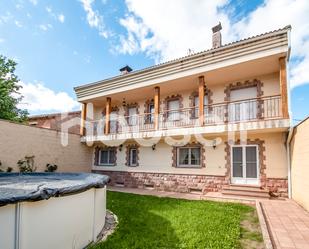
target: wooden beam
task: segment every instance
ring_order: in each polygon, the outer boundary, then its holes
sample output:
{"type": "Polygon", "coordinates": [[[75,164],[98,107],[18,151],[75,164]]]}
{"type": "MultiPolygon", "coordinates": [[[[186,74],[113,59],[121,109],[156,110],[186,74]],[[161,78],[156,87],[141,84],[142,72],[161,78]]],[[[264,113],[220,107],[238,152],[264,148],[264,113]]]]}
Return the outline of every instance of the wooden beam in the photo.
{"type": "Polygon", "coordinates": [[[158,130],[159,128],[159,120],[160,104],[160,87],[155,87],[154,104],[154,110],[155,114],[154,112],[155,117],[154,122],[155,126],[155,130],[158,130]]]}
{"type": "Polygon", "coordinates": [[[82,103],[81,118],[80,130],[80,134],[81,136],[85,136],[86,134],[85,129],[86,131],[85,127],[85,124],[87,112],[87,105],[86,103],[82,103]]]}
{"type": "Polygon", "coordinates": [[[199,97],[199,123],[202,127],[204,124],[204,89],[205,85],[204,76],[199,76],[199,87],[198,91],[199,97]]]}
{"type": "Polygon", "coordinates": [[[289,116],[288,103],[287,80],[286,57],[281,57],[280,59],[279,57],[280,73],[280,88],[281,100],[282,114],[283,118],[287,118],[288,120],[289,116]]]}
{"type": "Polygon", "coordinates": [[[108,135],[110,132],[110,120],[111,104],[111,98],[109,97],[107,97],[106,101],[106,105],[105,120],[105,135],[108,135]]]}

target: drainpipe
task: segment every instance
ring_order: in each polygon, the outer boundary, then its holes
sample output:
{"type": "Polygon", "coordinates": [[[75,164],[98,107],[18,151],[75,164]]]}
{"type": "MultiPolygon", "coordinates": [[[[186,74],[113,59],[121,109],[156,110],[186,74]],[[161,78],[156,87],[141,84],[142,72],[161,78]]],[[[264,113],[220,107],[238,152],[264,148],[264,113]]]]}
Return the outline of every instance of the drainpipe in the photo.
{"type": "Polygon", "coordinates": [[[290,145],[293,135],[294,129],[293,125],[292,127],[290,127],[286,143],[287,151],[288,170],[288,198],[290,199],[292,198],[292,194],[291,175],[291,154],[290,145]]]}

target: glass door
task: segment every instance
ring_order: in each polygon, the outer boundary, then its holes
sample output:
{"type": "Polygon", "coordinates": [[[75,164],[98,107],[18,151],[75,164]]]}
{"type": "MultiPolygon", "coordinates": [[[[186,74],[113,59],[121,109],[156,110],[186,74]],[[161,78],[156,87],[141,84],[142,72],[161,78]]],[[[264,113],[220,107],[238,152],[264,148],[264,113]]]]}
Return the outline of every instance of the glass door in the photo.
{"type": "Polygon", "coordinates": [[[235,184],[258,185],[259,185],[259,176],[258,171],[259,173],[258,152],[258,145],[236,145],[231,147],[231,154],[232,158],[231,163],[232,173],[231,178],[231,182],[235,184]]]}

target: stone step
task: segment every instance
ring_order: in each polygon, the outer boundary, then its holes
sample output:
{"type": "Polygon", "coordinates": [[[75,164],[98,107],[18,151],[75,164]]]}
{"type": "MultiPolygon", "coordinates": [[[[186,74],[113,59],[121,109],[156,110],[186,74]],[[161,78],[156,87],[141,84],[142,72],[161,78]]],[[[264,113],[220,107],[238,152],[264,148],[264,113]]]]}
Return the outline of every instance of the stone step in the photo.
{"type": "Polygon", "coordinates": [[[251,191],[235,190],[223,190],[222,193],[223,195],[240,196],[252,197],[261,198],[265,198],[269,199],[270,197],[268,193],[268,192],[251,191]]]}
{"type": "Polygon", "coordinates": [[[244,186],[229,186],[221,188],[225,191],[237,191],[252,192],[263,193],[267,193],[268,195],[269,191],[267,190],[265,190],[258,187],[244,186]]]}
{"type": "Polygon", "coordinates": [[[261,189],[261,187],[259,186],[254,185],[240,184],[231,184],[228,186],[226,187],[245,187],[255,189],[261,189]]]}

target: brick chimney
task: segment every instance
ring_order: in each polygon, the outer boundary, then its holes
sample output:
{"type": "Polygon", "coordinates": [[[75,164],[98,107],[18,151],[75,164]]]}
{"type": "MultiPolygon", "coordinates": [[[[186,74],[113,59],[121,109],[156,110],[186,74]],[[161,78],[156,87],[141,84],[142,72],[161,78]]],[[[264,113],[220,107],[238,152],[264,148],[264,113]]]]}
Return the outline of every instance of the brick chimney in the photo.
{"type": "Polygon", "coordinates": [[[221,32],[220,32],[222,28],[221,23],[220,21],[219,24],[213,27],[212,30],[213,34],[212,39],[212,46],[213,48],[217,48],[221,46],[222,46],[222,41],[221,32]]]}
{"type": "Polygon", "coordinates": [[[132,71],[132,68],[127,65],[126,66],[120,69],[120,74],[123,75],[128,73],[132,71]]]}

